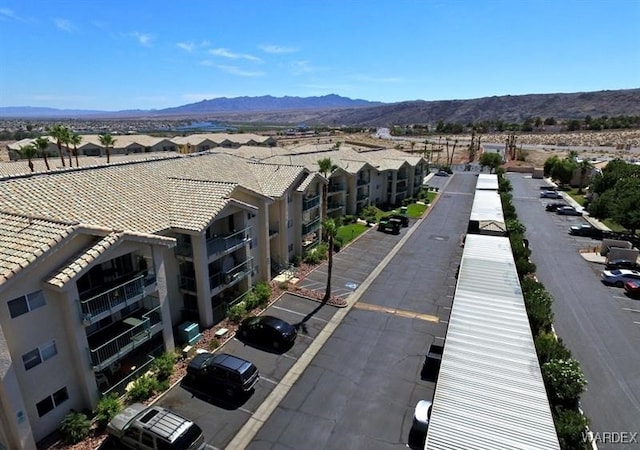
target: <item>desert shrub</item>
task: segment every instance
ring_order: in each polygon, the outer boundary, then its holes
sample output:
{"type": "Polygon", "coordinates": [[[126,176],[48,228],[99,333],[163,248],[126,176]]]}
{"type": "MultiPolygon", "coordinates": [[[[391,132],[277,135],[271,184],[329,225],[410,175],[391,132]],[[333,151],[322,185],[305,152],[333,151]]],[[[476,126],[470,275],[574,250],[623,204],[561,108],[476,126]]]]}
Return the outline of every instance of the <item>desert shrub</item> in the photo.
{"type": "Polygon", "coordinates": [[[66,444],[75,444],[85,439],[89,436],[91,429],[91,423],[87,416],[83,413],[73,411],[66,415],[61,424],[60,429],[63,439],[66,444]]]}
{"type": "Polygon", "coordinates": [[[542,331],[535,337],[535,345],[540,365],[554,359],[569,359],[571,356],[571,352],[563,345],[562,340],[558,338],[551,332],[542,331]]]}
{"type": "Polygon", "coordinates": [[[272,292],[271,287],[267,282],[261,282],[256,284],[254,288],[254,292],[257,298],[260,305],[266,304],[271,296],[272,292]]]}
{"type": "Polygon", "coordinates": [[[289,288],[289,283],[286,281],[282,281],[278,283],[278,288],[284,291],[287,291],[289,288]]]}
{"type": "Polygon", "coordinates": [[[117,394],[111,393],[101,398],[98,403],[94,412],[96,420],[101,427],[105,427],[110,420],[117,414],[122,410],[122,403],[120,399],[117,394]]]}
{"type": "Polygon", "coordinates": [[[568,359],[550,360],[542,365],[542,374],[551,404],[555,406],[574,408],[577,404],[580,396],[584,390],[587,382],[578,362],[574,359],[568,359]]]}
{"type": "Polygon", "coordinates": [[[576,410],[559,409],[554,416],[554,420],[557,434],[561,449],[566,450],[585,450],[585,445],[584,438],[587,425],[588,425],[588,419],[576,410]]]}
{"type": "Polygon", "coordinates": [[[151,397],[154,392],[158,391],[160,387],[158,380],[155,376],[148,375],[144,375],[134,381],[132,386],[127,394],[128,398],[133,402],[137,402],[145,400],[151,397]]]}
{"type": "Polygon", "coordinates": [[[227,314],[229,319],[234,323],[239,323],[244,317],[247,313],[246,306],[244,302],[240,302],[230,307],[227,314]]]}
{"type": "Polygon", "coordinates": [[[158,380],[165,380],[170,378],[173,373],[175,369],[175,365],[177,360],[177,355],[174,353],[169,353],[167,352],[155,358],[153,365],[156,371],[158,380]]]}
{"type": "Polygon", "coordinates": [[[208,345],[209,350],[213,351],[217,349],[220,345],[219,339],[217,337],[213,337],[210,341],[208,345]]]}
{"type": "Polygon", "coordinates": [[[259,300],[258,296],[256,295],[254,291],[248,291],[243,298],[243,301],[245,305],[246,311],[249,312],[258,307],[260,303],[259,300]]]}

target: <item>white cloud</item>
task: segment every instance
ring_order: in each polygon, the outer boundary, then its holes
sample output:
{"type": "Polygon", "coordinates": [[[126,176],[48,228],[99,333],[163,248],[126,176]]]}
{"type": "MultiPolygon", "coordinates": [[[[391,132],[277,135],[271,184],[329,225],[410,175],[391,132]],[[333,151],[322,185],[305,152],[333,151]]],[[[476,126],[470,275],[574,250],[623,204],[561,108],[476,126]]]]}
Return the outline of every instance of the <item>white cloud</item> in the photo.
{"type": "Polygon", "coordinates": [[[215,49],[209,49],[209,53],[214,56],[218,56],[227,58],[232,59],[243,59],[256,62],[261,62],[262,60],[255,56],[248,54],[235,53],[225,48],[217,48],[215,49]]]}
{"type": "Polygon", "coordinates": [[[260,77],[265,75],[265,72],[255,71],[247,71],[239,68],[235,66],[219,65],[216,67],[228,73],[245,77],[260,77]]]}
{"type": "Polygon", "coordinates": [[[153,36],[148,34],[137,32],[128,33],[130,37],[131,36],[137,39],[140,44],[144,46],[151,46],[151,44],[154,38],[153,36]]]}
{"type": "Polygon", "coordinates": [[[296,48],[279,46],[277,45],[268,44],[264,44],[259,46],[259,48],[263,50],[264,52],[272,54],[278,54],[293,53],[298,51],[296,48]]]}
{"type": "Polygon", "coordinates": [[[176,44],[176,46],[190,53],[195,49],[195,44],[191,42],[180,42],[176,44]]]}
{"type": "Polygon", "coordinates": [[[207,66],[214,66],[214,63],[210,60],[203,60],[199,62],[200,65],[207,66]]]}
{"type": "Polygon", "coordinates": [[[291,71],[294,75],[298,75],[319,72],[328,70],[327,68],[319,66],[313,66],[309,61],[303,60],[298,61],[294,61],[289,64],[291,71]]]}
{"type": "Polygon", "coordinates": [[[16,13],[12,10],[7,8],[0,8],[0,20],[14,20],[27,23],[30,22],[35,23],[33,22],[37,22],[33,19],[21,17],[15,14],[16,13]]]}
{"type": "Polygon", "coordinates": [[[76,30],[76,28],[69,20],[61,18],[54,18],[53,21],[56,27],[61,30],[67,32],[72,32],[76,30]]]}

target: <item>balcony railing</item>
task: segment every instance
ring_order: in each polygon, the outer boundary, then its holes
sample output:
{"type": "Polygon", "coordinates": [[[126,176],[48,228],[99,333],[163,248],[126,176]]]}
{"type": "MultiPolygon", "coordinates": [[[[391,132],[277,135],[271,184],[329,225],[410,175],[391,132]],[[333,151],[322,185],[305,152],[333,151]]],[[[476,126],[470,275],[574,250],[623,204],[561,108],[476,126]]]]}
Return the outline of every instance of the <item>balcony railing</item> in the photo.
{"type": "Polygon", "coordinates": [[[142,316],[141,318],[130,317],[122,321],[123,324],[130,325],[130,328],[113,338],[102,344],[90,350],[91,363],[94,371],[100,371],[122,358],[126,355],[150,340],[156,330],[161,329],[160,311],[158,307],[142,316]]]}
{"type": "Polygon", "coordinates": [[[303,199],[303,211],[305,211],[313,208],[319,206],[320,202],[320,197],[318,194],[317,196],[303,199]]]}
{"type": "Polygon", "coordinates": [[[367,185],[369,184],[369,180],[363,179],[358,179],[357,182],[357,186],[362,186],[367,185]]]}
{"type": "Polygon", "coordinates": [[[356,200],[359,202],[363,201],[369,198],[369,194],[367,193],[361,193],[363,194],[358,194],[356,200]]]}
{"type": "Polygon", "coordinates": [[[345,190],[345,185],[342,183],[337,183],[333,184],[330,184],[328,187],[328,192],[332,193],[336,192],[340,192],[345,190]]]}
{"type": "Polygon", "coordinates": [[[140,274],[132,280],[111,288],[103,292],[88,299],[80,301],[81,317],[83,321],[91,323],[94,318],[99,315],[106,312],[111,312],[139,300],[144,294],[145,283],[144,276],[140,274]]]}
{"type": "Polygon", "coordinates": [[[247,260],[240,264],[225,272],[219,272],[210,276],[209,280],[210,284],[210,288],[212,291],[222,287],[226,287],[232,285],[245,278],[250,273],[253,268],[253,264],[254,258],[250,256],[247,260]]]}
{"type": "Polygon", "coordinates": [[[185,290],[193,292],[197,292],[197,285],[195,277],[191,276],[179,276],[179,288],[185,290]]]}
{"type": "Polygon", "coordinates": [[[327,206],[327,211],[330,212],[341,209],[343,206],[343,204],[339,203],[329,203],[327,206]]]}
{"type": "Polygon", "coordinates": [[[280,223],[278,222],[273,223],[269,224],[269,236],[270,238],[274,237],[279,234],[280,227],[280,223]]]}
{"type": "Polygon", "coordinates": [[[316,218],[316,219],[307,224],[303,225],[302,228],[302,234],[305,235],[317,230],[320,228],[320,218],[316,218]]]}
{"type": "Polygon", "coordinates": [[[251,239],[251,226],[244,229],[228,235],[216,236],[207,240],[207,253],[209,257],[221,253],[232,251],[245,244],[251,239]]]}
{"type": "Polygon", "coordinates": [[[404,181],[408,180],[408,174],[398,174],[396,180],[397,182],[404,181]]]}

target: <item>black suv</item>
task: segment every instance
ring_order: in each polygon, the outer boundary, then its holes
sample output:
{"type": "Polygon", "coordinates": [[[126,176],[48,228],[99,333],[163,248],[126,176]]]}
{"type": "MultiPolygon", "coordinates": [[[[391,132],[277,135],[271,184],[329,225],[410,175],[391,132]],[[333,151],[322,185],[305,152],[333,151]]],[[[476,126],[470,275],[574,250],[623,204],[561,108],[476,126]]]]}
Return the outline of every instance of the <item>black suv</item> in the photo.
{"type": "Polygon", "coordinates": [[[187,366],[187,373],[183,382],[190,388],[205,392],[219,391],[231,397],[237,394],[248,393],[253,389],[259,378],[259,372],[254,364],[241,358],[225,353],[216,354],[208,353],[202,353],[195,356],[187,366]]]}

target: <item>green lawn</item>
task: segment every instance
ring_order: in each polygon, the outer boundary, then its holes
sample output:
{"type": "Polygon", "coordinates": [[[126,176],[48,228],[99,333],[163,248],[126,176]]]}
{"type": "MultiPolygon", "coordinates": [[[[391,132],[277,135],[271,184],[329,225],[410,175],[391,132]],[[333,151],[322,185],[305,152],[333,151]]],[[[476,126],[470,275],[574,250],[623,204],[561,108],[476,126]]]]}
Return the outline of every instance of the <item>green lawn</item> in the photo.
{"type": "Polygon", "coordinates": [[[354,224],[344,225],[338,228],[337,235],[342,241],[344,245],[354,239],[366,231],[368,228],[366,225],[358,223],[352,223],[354,224]]]}

